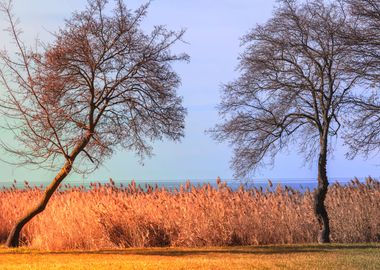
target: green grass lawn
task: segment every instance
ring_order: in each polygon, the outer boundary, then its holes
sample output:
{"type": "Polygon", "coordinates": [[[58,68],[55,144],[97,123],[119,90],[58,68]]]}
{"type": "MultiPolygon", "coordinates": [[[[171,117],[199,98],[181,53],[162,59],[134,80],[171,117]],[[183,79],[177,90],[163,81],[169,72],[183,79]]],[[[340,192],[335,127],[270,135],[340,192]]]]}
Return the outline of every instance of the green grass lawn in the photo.
{"type": "Polygon", "coordinates": [[[342,245],[332,244],[334,245],[289,245],[271,246],[196,248],[160,248],[84,251],[75,251],[53,252],[23,249],[12,249],[0,248],[0,269],[66,269],[184,269],[380,269],[380,244],[364,244],[342,245]]]}

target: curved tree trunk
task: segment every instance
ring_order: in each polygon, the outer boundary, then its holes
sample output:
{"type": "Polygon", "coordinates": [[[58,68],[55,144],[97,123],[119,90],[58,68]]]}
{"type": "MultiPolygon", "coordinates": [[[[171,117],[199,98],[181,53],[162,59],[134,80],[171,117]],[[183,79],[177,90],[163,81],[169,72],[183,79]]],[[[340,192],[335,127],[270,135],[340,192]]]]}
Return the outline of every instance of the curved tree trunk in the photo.
{"type": "Polygon", "coordinates": [[[45,209],[51,197],[59,186],[63,179],[68,175],[72,168],[72,161],[67,161],[60,171],[49,186],[45,190],[43,197],[39,203],[26,214],[26,215],[19,219],[13,227],[7,239],[6,244],[7,247],[18,247],[19,243],[20,233],[22,229],[28,222],[45,209]]]}
{"type": "Polygon", "coordinates": [[[90,140],[92,136],[93,127],[87,134],[76,146],[59,172],[51,183],[46,189],[43,196],[42,200],[23,217],[16,222],[9,235],[6,242],[6,247],[18,247],[19,243],[20,233],[22,229],[28,222],[45,209],[51,197],[58,188],[60,184],[71,171],[75,159],[80,152],[82,152],[90,140]]]}
{"type": "Polygon", "coordinates": [[[318,243],[330,243],[330,235],[329,218],[326,209],[325,204],[325,200],[328,189],[328,184],[329,186],[326,168],[327,164],[327,136],[322,136],[325,137],[321,139],[320,152],[318,162],[318,185],[314,195],[314,212],[318,221],[319,229],[318,243]]]}

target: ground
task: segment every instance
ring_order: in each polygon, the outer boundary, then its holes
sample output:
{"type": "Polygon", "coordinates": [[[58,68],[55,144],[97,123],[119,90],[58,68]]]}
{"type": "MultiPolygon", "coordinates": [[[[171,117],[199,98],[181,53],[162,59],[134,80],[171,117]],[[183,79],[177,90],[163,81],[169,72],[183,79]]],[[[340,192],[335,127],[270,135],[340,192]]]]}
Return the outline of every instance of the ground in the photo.
{"type": "Polygon", "coordinates": [[[32,250],[23,248],[17,249],[0,248],[0,269],[21,269],[25,270],[36,269],[74,269],[78,270],[85,269],[213,269],[343,269],[380,269],[380,244],[363,244],[341,245],[291,245],[269,246],[197,248],[157,248],[90,251],[71,251],[55,252],[32,250]]]}

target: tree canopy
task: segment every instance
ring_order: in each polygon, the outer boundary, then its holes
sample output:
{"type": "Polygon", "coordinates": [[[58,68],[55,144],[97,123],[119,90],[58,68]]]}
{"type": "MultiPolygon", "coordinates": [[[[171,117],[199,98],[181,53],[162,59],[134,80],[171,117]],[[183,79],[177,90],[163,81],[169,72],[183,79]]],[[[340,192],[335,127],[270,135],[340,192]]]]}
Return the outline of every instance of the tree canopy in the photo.
{"type": "Polygon", "coordinates": [[[148,4],[135,11],[128,10],[123,1],[115,1],[114,11],[105,13],[106,0],[89,1],[87,9],[81,12],[75,12],[60,30],[54,34],[54,41],[49,44],[41,44],[35,49],[24,44],[21,38],[21,30],[15,22],[10,5],[2,4],[2,11],[7,13],[10,24],[9,32],[13,38],[18,48],[17,56],[5,52],[1,52],[1,83],[7,92],[6,96],[2,98],[2,113],[9,116],[8,127],[14,134],[18,142],[16,148],[5,147],[26,163],[50,167],[54,165],[61,165],[62,159],[69,159],[72,152],[85,137],[88,141],[78,155],[78,160],[75,167],[79,170],[79,165],[92,164],[91,168],[82,165],[81,169],[95,169],[119,146],[143,156],[152,154],[151,142],[164,137],[178,141],[183,135],[186,110],[182,105],[182,98],[175,93],[180,84],[180,78],[171,67],[172,63],[189,59],[186,54],[176,55],[170,52],[172,45],[182,38],[183,31],[176,32],[167,30],[162,26],[156,26],[151,34],[145,34],[139,25],[146,15],[148,4]]]}
{"type": "Polygon", "coordinates": [[[241,74],[236,80],[225,85],[222,90],[222,100],[219,106],[219,110],[222,120],[211,132],[217,141],[227,141],[235,148],[232,163],[236,176],[248,176],[259,167],[273,162],[277,154],[288,147],[298,146],[298,151],[311,160],[318,157],[318,185],[315,195],[314,211],[320,228],[319,242],[329,242],[329,221],[324,202],[329,184],[327,174],[327,155],[332,152],[331,139],[339,134],[343,121],[347,120],[350,101],[362,76],[352,65],[357,55],[347,37],[355,28],[346,12],[345,6],[339,1],[331,2],[320,0],[303,2],[292,0],[281,0],[272,17],[265,23],[257,26],[242,38],[245,50],[240,56],[238,69],[241,74]]]}
{"type": "Polygon", "coordinates": [[[20,233],[24,225],[44,210],[53,194],[60,184],[72,170],[87,172],[97,168],[118,147],[133,151],[142,157],[151,154],[152,149],[151,144],[154,140],[166,138],[177,141],[183,136],[186,111],[182,104],[182,98],[176,93],[181,80],[172,67],[172,63],[189,60],[186,54],[177,55],[171,52],[172,45],[181,40],[184,32],[169,31],[164,26],[156,26],[149,35],[143,32],[140,25],[147,12],[148,4],[134,11],[128,9],[122,0],[115,0],[112,12],[106,12],[108,0],[88,0],[87,8],[83,11],[74,13],[61,29],[54,34],[52,42],[47,44],[38,43],[36,49],[27,45],[22,41],[21,31],[12,12],[12,2],[1,2],[0,9],[7,17],[9,26],[8,30],[17,48],[16,55],[3,50],[0,55],[0,84],[6,89],[6,95],[2,97],[0,108],[2,113],[8,117],[7,128],[12,131],[18,143],[14,148],[2,143],[6,150],[17,155],[21,162],[60,170],[47,188],[40,202],[16,223],[7,239],[7,245],[11,247],[18,246],[20,233]]]}

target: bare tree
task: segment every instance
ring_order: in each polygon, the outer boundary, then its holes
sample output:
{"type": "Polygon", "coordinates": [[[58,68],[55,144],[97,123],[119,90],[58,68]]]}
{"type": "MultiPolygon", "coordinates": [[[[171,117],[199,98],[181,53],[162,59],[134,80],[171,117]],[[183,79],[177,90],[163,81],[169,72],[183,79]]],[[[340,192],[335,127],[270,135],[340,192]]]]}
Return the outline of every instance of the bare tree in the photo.
{"type": "Polygon", "coordinates": [[[356,25],[355,29],[346,38],[356,56],[353,61],[354,73],[360,75],[364,78],[361,85],[365,92],[360,95],[356,93],[352,93],[350,99],[350,110],[355,112],[347,122],[347,126],[351,127],[345,134],[345,140],[350,149],[348,157],[353,158],[359,154],[363,154],[366,158],[372,153],[380,151],[380,94],[379,90],[380,84],[380,0],[344,0],[345,3],[352,18],[351,19],[356,25]]]}
{"type": "Polygon", "coordinates": [[[17,155],[24,163],[61,169],[46,189],[40,202],[16,222],[6,242],[8,247],[18,247],[20,233],[25,224],[44,210],[53,194],[71,170],[87,171],[95,169],[119,147],[136,152],[141,158],[152,153],[151,141],[166,138],[177,141],[183,136],[186,111],[182,105],[182,98],[177,95],[176,90],[180,84],[180,77],[172,70],[172,63],[189,59],[185,54],[177,55],[170,52],[171,48],[183,35],[183,31],[177,32],[169,31],[161,26],[155,27],[151,34],[145,34],[140,28],[140,23],[146,15],[148,4],[141,7],[134,12],[128,9],[122,0],[113,1],[114,10],[106,13],[107,0],[88,0],[87,8],[81,12],[76,12],[54,36],[54,41],[50,44],[39,44],[35,48],[27,46],[21,39],[21,31],[12,12],[12,2],[1,3],[1,11],[8,19],[9,26],[8,30],[17,48],[17,54],[1,51],[0,81],[7,94],[1,105],[2,112],[8,116],[7,126],[13,133],[18,142],[18,147],[5,146],[7,150],[17,155]]]}
{"type": "Polygon", "coordinates": [[[324,203],[329,184],[326,170],[328,154],[332,151],[331,142],[332,137],[337,136],[341,126],[341,121],[344,117],[342,110],[345,106],[345,98],[351,92],[359,77],[351,75],[351,51],[342,36],[348,20],[342,5],[321,0],[302,2],[287,0],[281,0],[272,18],[262,25],[257,26],[242,39],[246,49],[240,57],[239,71],[243,74],[236,80],[224,86],[222,100],[219,109],[223,122],[210,131],[214,138],[220,141],[228,141],[234,148],[232,166],[238,176],[247,176],[260,166],[273,163],[275,156],[284,148],[298,145],[299,151],[311,161],[314,156],[318,156],[318,184],[315,194],[314,210],[320,229],[318,241],[323,243],[330,242],[329,218],[324,203]]]}

